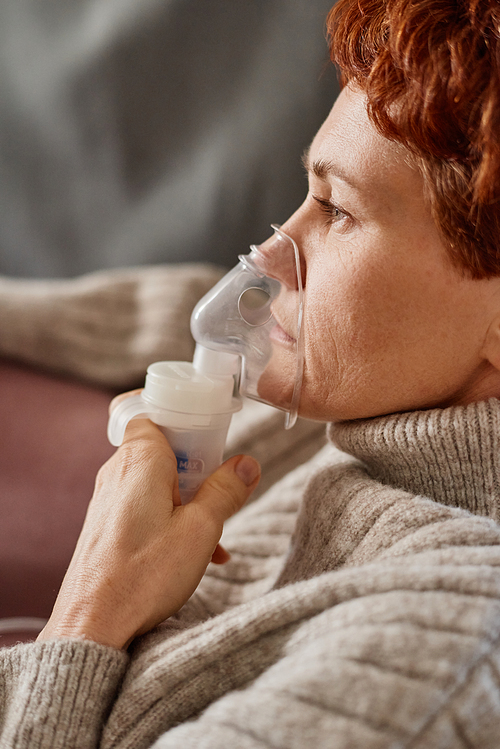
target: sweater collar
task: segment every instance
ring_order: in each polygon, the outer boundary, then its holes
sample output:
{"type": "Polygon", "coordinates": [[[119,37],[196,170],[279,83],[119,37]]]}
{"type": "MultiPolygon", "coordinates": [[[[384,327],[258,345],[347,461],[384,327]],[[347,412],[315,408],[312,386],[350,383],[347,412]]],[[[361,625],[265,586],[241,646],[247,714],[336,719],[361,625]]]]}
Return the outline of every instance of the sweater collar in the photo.
{"type": "Polygon", "coordinates": [[[365,420],[329,424],[329,438],[338,448],[362,461],[373,478],[384,484],[429,497],[445,505],[456,506],[500,521],[500,400],[492,399],[488,401],[468,405],[391,415],[365,420]]]}

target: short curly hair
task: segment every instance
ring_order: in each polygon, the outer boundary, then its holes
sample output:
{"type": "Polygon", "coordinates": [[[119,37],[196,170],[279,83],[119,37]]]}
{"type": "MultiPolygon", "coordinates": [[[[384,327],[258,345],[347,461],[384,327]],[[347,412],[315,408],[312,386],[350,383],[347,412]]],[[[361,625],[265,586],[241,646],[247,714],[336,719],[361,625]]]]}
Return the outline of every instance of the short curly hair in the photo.
{"type": "Polygon", "coordinates": [[[339,66],[344,81],[359,86],[367,95],[369,116],[382,135],[406,146],[412,153],[422,173],[433,216],[454,263],[472,277],[480,279],[500,275],[500,2],[491,0],[340,0],[329,13],[327,21],[331,58],[339,66]]]}

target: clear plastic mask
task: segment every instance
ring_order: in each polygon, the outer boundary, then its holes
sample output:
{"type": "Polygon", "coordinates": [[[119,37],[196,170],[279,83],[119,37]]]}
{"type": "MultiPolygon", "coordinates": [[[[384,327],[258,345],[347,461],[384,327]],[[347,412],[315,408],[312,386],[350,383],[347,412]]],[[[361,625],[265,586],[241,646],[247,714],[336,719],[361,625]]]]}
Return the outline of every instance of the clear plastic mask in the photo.
{"type": "Polygon", "coordinates": [[[302,333],[303,289],[299,252],[296,243],[276,225],[272,225],[275,234],[260,246],[251,246],[249,255],[239,256],[239,264],[229,272],[199,302],[193,312],[191,320],[191,332],[197,343],[209,350],[238,355],[241,359],[239,379],[239,392],[243,395],[279,408],[287,412],[285,428],[291,428],[296,421],[302,384],[304,354],[302,333]]]}

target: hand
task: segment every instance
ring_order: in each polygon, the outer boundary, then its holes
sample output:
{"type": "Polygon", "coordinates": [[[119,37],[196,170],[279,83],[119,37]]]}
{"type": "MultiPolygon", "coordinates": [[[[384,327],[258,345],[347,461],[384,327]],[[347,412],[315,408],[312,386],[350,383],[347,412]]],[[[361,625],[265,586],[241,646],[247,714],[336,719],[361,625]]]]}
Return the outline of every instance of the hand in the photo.
{"type": "Polygon", "coordinates": [[[196,589],[213,555],[214,561],[225,562],[227,555],[218,544],[225,520],[242,507],[257,484],[260,474],[258,463],[248,456],[235,456],[227,461],[203,483],[193,500],[183,507],[180,503],[175,457],[162,433],[149,420],[134,420],[129,423],[123,444],[98,473],[95,489],[73,557],[63,582],[50,619],[37,639],[44,640],[56,637],[73,637],[93,640],[102,644],[118,648],[125,648],[135,636],[146,632],[180,609],[196,589]]]}

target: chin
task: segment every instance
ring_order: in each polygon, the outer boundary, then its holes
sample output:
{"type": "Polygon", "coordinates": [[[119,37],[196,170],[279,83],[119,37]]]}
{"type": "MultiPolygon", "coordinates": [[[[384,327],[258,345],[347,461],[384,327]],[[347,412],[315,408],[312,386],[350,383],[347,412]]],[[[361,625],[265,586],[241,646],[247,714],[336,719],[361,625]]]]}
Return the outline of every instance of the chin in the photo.
{"type": "Polygon", "coordinates": [[[258,396],[264,401],[278,408],[288,411],[291,403],[295,380],[295,361],[291,362],[289,357],[274,356],[274,352],[271,360],[259,379],[257,389],[258,396]]]}

